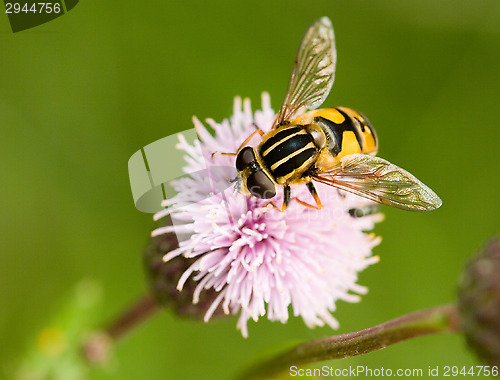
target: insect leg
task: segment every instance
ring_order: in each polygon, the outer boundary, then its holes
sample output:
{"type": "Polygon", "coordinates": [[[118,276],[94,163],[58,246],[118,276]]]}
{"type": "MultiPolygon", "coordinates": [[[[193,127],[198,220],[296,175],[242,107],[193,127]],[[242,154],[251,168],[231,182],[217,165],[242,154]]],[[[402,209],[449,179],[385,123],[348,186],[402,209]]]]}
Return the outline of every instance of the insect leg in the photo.
{"type": "Polygon", "coordinates": [[[213,158],[220,155],[234,156],[238,155],[236,153],[232,153],[222,152],[217,151],[211,154],[211,158],[213,158]]]}
{"type": "Polygon", "coordinates": [[[263,132],[261,128],[254,122],[253,121],[251,125],[254,127],[255,127],[256,130],[261,130],[259,131],[263,132]]]}
{"type": "Polygon", "coordinates": [[[284,188],[284,198],[282,207],[282,211],[285,211],[290,201],[291,197],[291,189],[289,185],[285,185],[284,188]]]}
{"type": "Polygon", "coordinates": [[[284,187],[284,198],[283,203],[281,208],[278,208],[273,201],[269,202],[267,206],[271,206],[277,210],[281,212],[285,212],[289,203],[291,199],[291,190],[290,186],[286,185],[284,187]]]}
{"type": "Polygon", "coordinates": [[[315,188],[313,183],[311,182],[307,182],[306,185],[309,191],[313,197],[316,203],[316,206],[312,205],[301,200],[296,197],[292,198],[304,206],[320,210],[319,209],[323,208],[323,206],[315,188]]]}
{"type": "Polygon", "coordinates": [[[264,133],[261,129],[257,129],[249,135],[242,143],[238,149],[236,155],[244,148],[253,137],[256,133],[259,133],[261,137],[265,134],[264,133]]]}
{"type": "Polygon", "coordinates": [[[358,218],[370,215],[376,214],[379,210],[379,205],[377,204],[371,204],[369,205],[368,205],[356,208],[349,209],[348,211],[351,216],[355,218],[358,218]]]}
{"type": "Polygon", "coordinates": [[[245,139],[238,149],[236,153],[216,152],[212,153],[211,157],[213,158],[220,155],[237,156],[238,154],[247,144],[253,137],[256,133],[259,133],[261,137],[262,135],[263,137],[264,133],[256,124],[255,126],[257,129],[245,139]]]}

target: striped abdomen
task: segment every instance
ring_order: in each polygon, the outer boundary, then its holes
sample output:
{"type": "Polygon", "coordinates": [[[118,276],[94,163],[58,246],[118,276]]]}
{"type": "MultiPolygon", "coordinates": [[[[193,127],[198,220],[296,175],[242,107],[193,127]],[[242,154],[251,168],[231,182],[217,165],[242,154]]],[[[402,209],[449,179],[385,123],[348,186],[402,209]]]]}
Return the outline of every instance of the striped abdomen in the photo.
{"type": "Polygon", "coordinates": [[[265,166],[276,180],[277,184],[284,184],[299,178],[315,161],[318,155],[319,151],[314,143],[314,139],[302,126],[286,125],[277,128],[264,137],[263,142],[259,145],[258,150],[260,158],[265,166]]]}
{"type": "Polygon", "coordinates": [[[328,145],[331,155],[339,159],[346,155],[355,153],[376,154],[378,147],[378,143],[375,131],[371,124],[365,116],[351,109],[342,107],[323,109],[308,112],[293,119],[290,124],[298,124],[302,125],[313,124],[319,125],[327,135],[328,145]]]}

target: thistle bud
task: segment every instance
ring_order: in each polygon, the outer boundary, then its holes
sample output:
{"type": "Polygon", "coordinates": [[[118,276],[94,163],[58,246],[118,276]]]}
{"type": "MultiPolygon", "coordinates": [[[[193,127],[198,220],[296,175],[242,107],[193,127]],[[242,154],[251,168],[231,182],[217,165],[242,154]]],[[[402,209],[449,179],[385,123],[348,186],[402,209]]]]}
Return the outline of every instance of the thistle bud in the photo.
{"type": "Polygon", "coordinates": [[[492,366],[500,366],[500,238],[495,238],[487,244],[483,250],[469,262],[464,271],[458,290],[458,299],[462,328],[468,344],[482,360],[492,366]]]}
{"type": "MultiPolygon", "coordinates": [[[[163,260],[164,256],[169,252],[179,247],[179,244],[175,233],[171,232],[152,237],[150,243],[145,251],[144,258],[146,273],[149,280],[152,292],[158,303],[171,309],[179,315],[191,317],[195,319],[202,319],[208,308],[214,301],[217,295],[216,291],[212,289],[202,291],[196,304],[193,303],[193,294],[198,283],[190,278],[184,285],[182,291],[177,290],[177,285],[182,274],[193,264],[195,260],[186,258],[182,256],[175,257],[167,262],[163,260]]],[[[171,218],[169,216],[163,220],[163,226],[172,225],[171,218]]],[[[221,307],[215,312],[214,316],[223,314],[221,307]]]]}

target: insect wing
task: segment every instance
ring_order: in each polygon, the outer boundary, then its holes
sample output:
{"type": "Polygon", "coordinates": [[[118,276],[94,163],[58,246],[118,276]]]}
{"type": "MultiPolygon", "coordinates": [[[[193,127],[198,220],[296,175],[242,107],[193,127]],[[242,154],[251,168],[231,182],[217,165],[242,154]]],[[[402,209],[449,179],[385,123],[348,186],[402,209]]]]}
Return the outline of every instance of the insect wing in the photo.
{"type": "Polygon", "coordinates": [[[306,33],[302,40],[295,58],[294,65],[292,72],[285,99],[281,109],[274,123],[273,127],[278,126],[288,120],[300,109],[305,108],[310,110],[316,108],[323,103],[330,91],[334,81],[335,68],[336,64],[336,53],[333,28],[329,18],[323,17],[314,23],[306,33]]]}
{"type": "Polygon", "coordinates": [[[313,177],[315,180],[358,195],[379,203],[410,211],[428,211],[441,207],[442,201],[432,190],[407,171],[381,158],[362,154],[353,154],[342,157],[340,167],[328,172],[319,173],[313,177]]]}

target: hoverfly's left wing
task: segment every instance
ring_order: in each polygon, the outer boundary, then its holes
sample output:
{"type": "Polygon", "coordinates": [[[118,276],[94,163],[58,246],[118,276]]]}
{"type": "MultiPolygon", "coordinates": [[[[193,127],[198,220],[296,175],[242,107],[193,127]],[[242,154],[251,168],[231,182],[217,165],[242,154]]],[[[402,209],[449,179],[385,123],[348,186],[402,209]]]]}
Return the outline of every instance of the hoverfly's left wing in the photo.
{"type": "Polygon", "coordinates": [[[275,127],[290,119],[299,109],[304,108],[311,110],[316,108],[323,103],[330,91],[334,81],[334,77],[336,61],[336,53],[332,23],[329,18],[323,17],[314,23],[307,31],[302,40],[295,58],[293,69],[284,102],[280,111],[273,125],[275,127]]]}
{"type": "Polygon", "coordinates": [[[442,201],[432,190],[407,171],[381,158],[362,154],[352,154],[342,158],[339,167],[327,172],[317,174],[313,176],[314,180],[355,194],[379,203],[410,211],[428,211],[441,207],[442,201]]]}

